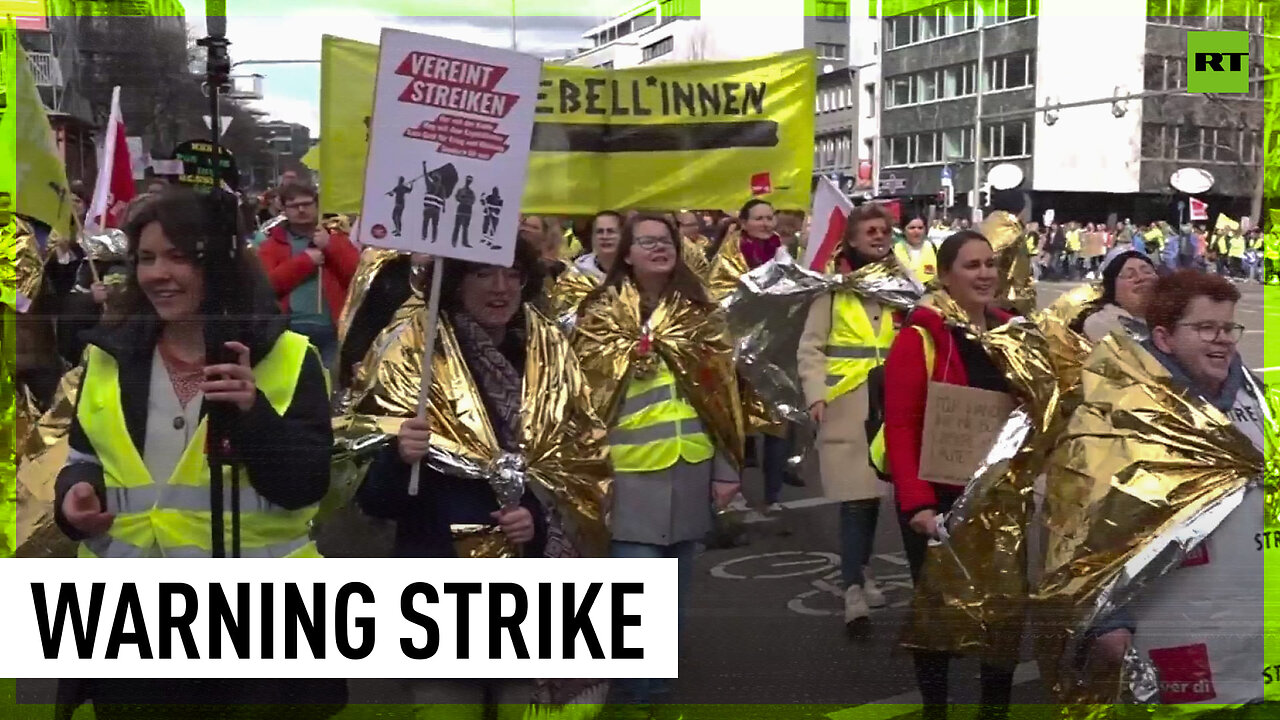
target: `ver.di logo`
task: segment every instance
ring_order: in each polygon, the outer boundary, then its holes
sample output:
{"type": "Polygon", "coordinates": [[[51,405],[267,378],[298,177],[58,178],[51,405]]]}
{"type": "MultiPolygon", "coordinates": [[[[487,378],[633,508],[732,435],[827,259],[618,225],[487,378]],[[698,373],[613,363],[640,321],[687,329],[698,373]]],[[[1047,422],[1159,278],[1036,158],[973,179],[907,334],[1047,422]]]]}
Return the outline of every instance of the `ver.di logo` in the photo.
{"type": "Polygon", "coordinates": [[[1245,93],[1249,92],[1250,45],[1248,32],[1235,31],[1188,31],[1187,91],[1193,93],[1245,93]]]}

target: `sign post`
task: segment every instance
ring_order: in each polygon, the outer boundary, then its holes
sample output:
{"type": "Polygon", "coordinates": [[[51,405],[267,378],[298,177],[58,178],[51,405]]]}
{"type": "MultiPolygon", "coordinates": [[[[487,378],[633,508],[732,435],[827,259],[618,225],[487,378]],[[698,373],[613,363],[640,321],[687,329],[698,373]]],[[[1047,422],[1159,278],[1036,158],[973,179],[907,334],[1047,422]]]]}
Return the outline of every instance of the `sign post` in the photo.
{"type": "MultiPolygon", "coordinates": [[[[507,268],[514,261],[519,213],[528,170],[536,101],[543,66],[538,58],[516,52],[399,30],[382,30],[361,217],[362,241],[371,245],[432,256],[434,268],[428,306],[427,341],[417,412],[423,419],[430,390],[444,257],[507,268]],[[405,212],[410,201],[420,198],[422,212],[405,212]]],[[[412,469],[409,493],[418,494],[420,463],[412,469]]]]}

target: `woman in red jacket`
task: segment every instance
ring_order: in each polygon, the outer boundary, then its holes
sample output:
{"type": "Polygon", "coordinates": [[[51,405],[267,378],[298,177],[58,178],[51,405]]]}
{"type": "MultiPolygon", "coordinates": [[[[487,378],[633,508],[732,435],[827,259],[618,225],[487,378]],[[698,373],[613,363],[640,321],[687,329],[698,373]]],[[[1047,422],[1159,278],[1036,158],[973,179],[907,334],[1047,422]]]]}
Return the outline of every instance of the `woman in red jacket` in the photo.
{"type": "MultiPolygon", "coordinates": [[[[1009,384],[978,342],[968,338],[963,330],[949,325],[935,309],[921,306],[912,311],[906,323],[927,333],[933,348],[933,360],[930,372],[922,333],[904,326],[892,345],[885,364],[885,437],[887,454],[904,543],[913,581],[918,581],[930,540],[940,539],[939,527],[963,488],[927,482],[918,477],[926,403],[930,381],[1009,393],[1009,384]]],[[[987,239],[976,231],[964,230],[947,237],[936,254],[941,290],[967,312],[969,322],[981,331],[1004,324],[1013,317],[994,305],[999,279],[997,260],[987,239]]],[[[947,716],[949,654],[916,650],[914,659],[926,720],[939,720],[947,716]]],[[[981,720],[994,720],[1007,717],[1012,681],[1012,669],[985,664],[981,668],[981,720]]]]}

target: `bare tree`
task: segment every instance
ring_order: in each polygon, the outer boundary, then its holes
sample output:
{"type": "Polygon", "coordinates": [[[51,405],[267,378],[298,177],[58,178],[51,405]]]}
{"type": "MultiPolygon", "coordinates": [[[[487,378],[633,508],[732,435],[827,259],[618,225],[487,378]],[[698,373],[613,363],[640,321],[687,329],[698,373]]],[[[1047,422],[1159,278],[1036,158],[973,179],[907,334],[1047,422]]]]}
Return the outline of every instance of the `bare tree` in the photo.
{"type": "Polygon", "coordinates": [[[703,22],[699,21],[687,38],[687,60],[692,61],[703,60],[707,58],[711,50],[711,39],[707,28],[703,22]]]}

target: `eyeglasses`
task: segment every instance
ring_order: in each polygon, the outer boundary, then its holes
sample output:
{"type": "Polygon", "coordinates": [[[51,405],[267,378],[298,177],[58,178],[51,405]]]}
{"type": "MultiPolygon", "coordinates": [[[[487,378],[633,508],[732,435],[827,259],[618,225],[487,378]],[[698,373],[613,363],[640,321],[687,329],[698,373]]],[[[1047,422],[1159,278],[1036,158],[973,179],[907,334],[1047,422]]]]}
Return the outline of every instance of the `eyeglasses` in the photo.
{"type": "Polygon", "coordinates": [[[1193,328],[1202,342],[1210,343],[1218,341],[1220,337],[1225,336],[1227,340],[1233,343],[1238,342],[1246,328],[1242,325],[1234,323],[1199,322],[1201,323],[1181,323],[1177,325],[1193,328]]]}
{"type": "Polygon", "coordinates": [[[647,251],[652,251],[664,246],[669,247],[674,247],[674,243],[670,236],[638,236],[634,238],[634,244],[647,251]]]}
{"type": "Polygon", "coordinates": [[[286,204],[284,207],[287,209],[294,210],[309,208],[315,205],[315,200],[309,200],[307,201],[300,201],[286,204]]]}
{"type": "Polygon", "coordinates": [[[1135,271],[1127,271],[1120,273],[1117,277],[1119,280],[1129,282],[1145,278],[1152,278],[1159,277],[1155,271],[1148,269],[1143,270],[1135,271]]]}

